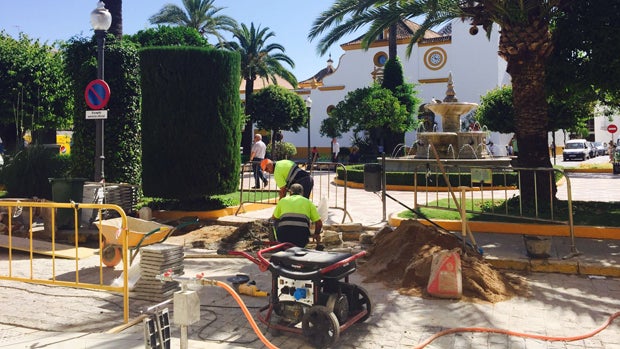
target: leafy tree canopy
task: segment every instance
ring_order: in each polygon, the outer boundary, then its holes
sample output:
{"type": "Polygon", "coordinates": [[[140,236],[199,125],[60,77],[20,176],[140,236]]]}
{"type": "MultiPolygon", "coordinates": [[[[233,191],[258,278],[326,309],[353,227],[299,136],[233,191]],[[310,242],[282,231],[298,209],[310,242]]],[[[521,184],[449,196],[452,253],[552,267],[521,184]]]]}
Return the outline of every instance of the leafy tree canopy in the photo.
{"type": "Polygon", "coordinates": [[[503,133],[512,133],[515,129],[515,112],[512,100],[512,86],[505,86],[503,87],[494,89],[481,97],[481,102],[476,111],[475,118],[480,124],[486,126],[490,130],[503,133]]]}
{"type": "MultiPolygon", "coordinates": [[[[332,110],[332,117],[338,121],[328,121],[326,122],[337,124],[337,129],[342,132],[346,132],[352,130],[357,133],[358,132],[384,127],[394,132],[405,132],[414,128],[417,121],[406,105],[400,102],[398,97],[389,90],[376,85],[373,86],[357,89],[348,93],[344,100],[338,103],[336,107],[332,110]]],[[[407,85],[403,85],[402,90],[406,91],[412,87],[407,85]]]]}
{"type": "MultiPolygon", "coordinates": [[[[512,101],[512,86],[505,86],[490,91],[485,95],[481,97],[481,103],[476,112],[475,118],[482,125],[486,126],[490,130],[505,133],[511,133],[515,132],[515,110],[512,101]]],[[[573,98],[559,100],[552,97],[547,98],[549,105],[548,111],[549,117],[549,122],[547,126],[547,131],[556,131],[560,129],[564,129],[574,132],[585,127],[587,120],[593,117],[594,107],[594,103],[585,101],[577,96],[573,98]]]]}
{"type": "Polygon", "coordinates": [[[170,26],[160,25],[155,28],[151,28],[139,31],[133,35],[125,35],[123,39],[136,43],[143,47],[162,46],[191,46],[206,47],[210,45],[206,39],[194,28],[181,26],[170,26]]]}
{"type": "Polygon", "coordinates": [[[618,110],[620,106],[620,57],[617,46],[620,39],[620,24],[617,17],[620,12],[620,1],[598,0],[580,0],[567,2],[564,11],[560,12],[557,19],[552,24],[554,50],[547,63],[547,85],[549,93],[555,95],[557,99],[565,99],[577,95],[581,98],[583,103],[590,101],[596,101],[603,105],[612,107],[618,110]]]}
{"type": "Polygon", "coordinates": [[[283,87],[276,85],[271,85],[252,94],[252,108],[251,113],[259,128],[276,131],[283,130],[297,132],[307,123],[308,115],[305,103],[302,98],[292,91],[288,90],[283,87]]]}
{"type": "Polygon", "coordinates": [[[0,37],[0,125],[16,125],[21,136],[24,130],[33,130],[63,128],[67,128],[71,125],[73,102],[69,79],[64,73],[64,67],[62,57],[55,48],[38,40],[33,40],[24,34],[20,34],[19,39],[14,39],[2,30],[0,37]]]}

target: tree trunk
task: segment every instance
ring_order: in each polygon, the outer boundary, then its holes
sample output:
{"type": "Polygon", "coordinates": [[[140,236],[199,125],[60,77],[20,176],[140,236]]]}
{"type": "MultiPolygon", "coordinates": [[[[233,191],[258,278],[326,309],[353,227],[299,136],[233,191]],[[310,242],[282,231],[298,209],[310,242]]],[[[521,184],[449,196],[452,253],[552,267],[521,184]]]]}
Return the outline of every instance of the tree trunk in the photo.
{"type": "MultiPolygon", "coordinates": [[[[507,72],[512,76],[513,94],[513,102],[516,113],[515,127],[518,150],[518,158],[517,163],[519,167],[534,168],[551,168],[547,138],[548,106],[544,89],[545,77],[545,67],[544,58],[533,53],[528,53],[532,56],[526,58],[519,56],[509,56],[507,72]]],[[[538,171],[538,175],[534,179],[533,172],[527,171],[521,174],[521,192],[524,202],[533,203],[536,196],[540,204],[549,202],[549,195],[555,198],[556,190],[555,181],[549,179],[549,173],[538,171]]]]}
{"type": "Polygon", "coordinates": [[[122,8],[122,0],[105,0],[104,2],[112,17],[112,21],[111,26],[108,33],[115,35],[118,40],[122,40],[123,31],[122,8]]]}
{"type": "Polygon", "coordinates": [[[388,41],[388,59],[395,59],[397,56],[397,23],[394,23],[389,26],[388,41]]]}

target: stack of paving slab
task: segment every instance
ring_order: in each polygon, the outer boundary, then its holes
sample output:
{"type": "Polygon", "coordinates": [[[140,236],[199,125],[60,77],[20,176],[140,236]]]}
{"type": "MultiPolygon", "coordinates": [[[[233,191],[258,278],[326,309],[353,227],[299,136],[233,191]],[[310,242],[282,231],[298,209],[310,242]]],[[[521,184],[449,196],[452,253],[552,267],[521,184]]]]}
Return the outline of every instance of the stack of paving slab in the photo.
{"type": "Polygon", "coordinates": [[[145,300],[155,302],[161,302],[171,298],[180,288],[179,282],[162,282],[156,279],[156,276],[168,271],[172,271],[176,275],[183,275],[184,262],[183,246],[167,244],[154,244],[140,248],[140,278],[136,283],[134,287],[132,296],[137,299],[145,300]]]}

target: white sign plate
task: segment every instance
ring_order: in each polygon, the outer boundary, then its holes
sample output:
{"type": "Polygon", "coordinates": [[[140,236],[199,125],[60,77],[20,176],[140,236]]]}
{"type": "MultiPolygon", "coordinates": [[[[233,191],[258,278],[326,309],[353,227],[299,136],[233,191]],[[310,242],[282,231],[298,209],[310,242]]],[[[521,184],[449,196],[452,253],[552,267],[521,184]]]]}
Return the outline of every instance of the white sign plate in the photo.
{"type": "Polygon", "coordinates": [[[86,113],[86,119],[107,119],[108,113],[108,111],[106,110],[87,110],[86,113]]]}

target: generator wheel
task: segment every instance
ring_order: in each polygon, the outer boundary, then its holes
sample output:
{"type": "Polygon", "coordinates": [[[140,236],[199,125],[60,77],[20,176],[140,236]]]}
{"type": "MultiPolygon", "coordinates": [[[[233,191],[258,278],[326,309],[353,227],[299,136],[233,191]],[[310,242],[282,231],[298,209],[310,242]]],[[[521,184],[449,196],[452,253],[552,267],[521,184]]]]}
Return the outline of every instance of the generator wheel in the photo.
{"type": "Polygon", "coordinates": [[[103,264],[107,266],[112,268],[119,264],[122,258],[122,253],[120,248],[109,245],[104,242],[103,241],[103,245],[101,253],[102,253],[102,260],[103,264]]]}
{"type": "Polygon", "coordinates": [[[346,283],[341,283],[341,287],[344,293],[347,295],[349,303],[349,311],[355,313],[366,310],[367,314],[360,318],[359,322],[364,322],[370,317],[372,308],[372,303],[367,291],[362,287],[354,284],[346,283]]]}
{"type": "Polygon", "coordinates": [[[304,315],[302,321],[302,329],[303,333],[311,344],[318,348],[324,348],[334,343],[338,340],[340,332],[340,327],[335,314],[327,309],[325,306],[315,305],[310,308],[304,315]]]}
{"type": "Polygon", "coordinates": [[[334,313],[340,324],[342,324],[346,322],[349,316],[349,303],[346,295],[344,294],[339,295],[334,293],[335,294],[330,294],[326,303],[326,308],[330,311],[334,313]]]}

